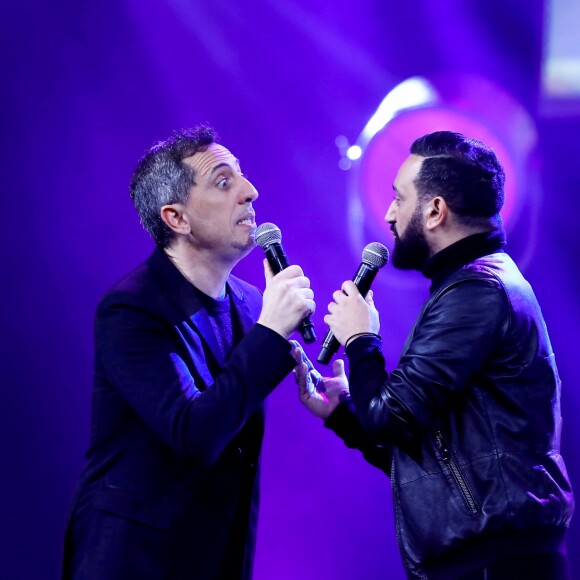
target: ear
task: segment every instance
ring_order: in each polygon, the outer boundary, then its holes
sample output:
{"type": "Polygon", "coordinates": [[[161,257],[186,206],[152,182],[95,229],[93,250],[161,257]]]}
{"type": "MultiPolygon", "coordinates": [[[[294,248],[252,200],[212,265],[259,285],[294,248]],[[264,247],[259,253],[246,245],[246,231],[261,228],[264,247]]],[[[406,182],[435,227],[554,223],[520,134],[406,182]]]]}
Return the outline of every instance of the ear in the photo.
{"type": "Polygon", "coordinates": [[[449,209],[445,200],[445,199],[440,196],[436,196],[425,205],[426,219],[426,224],[425,226],[427,230],[433,230],[444,225],[447,221],[449,217],[449,209]]]}
{"type": "Polygon", "coordinates": [[[190,226],[188,222],[187,217],[184,213],[181,204],[173,204],[169,205],[166,205],[161,208],[160,213],[161,218],[170,229],[176,233],[186,235],[190,233],[190,226]]]}

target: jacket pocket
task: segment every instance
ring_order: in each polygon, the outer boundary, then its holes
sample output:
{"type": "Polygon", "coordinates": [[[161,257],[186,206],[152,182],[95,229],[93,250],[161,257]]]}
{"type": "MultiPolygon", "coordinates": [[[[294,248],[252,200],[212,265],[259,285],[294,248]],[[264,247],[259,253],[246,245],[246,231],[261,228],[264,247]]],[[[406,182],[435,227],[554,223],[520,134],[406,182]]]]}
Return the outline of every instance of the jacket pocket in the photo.
{"type": "Polygon", "coordinates": [[[159,529],[167,529],[171,526],[172,518],[172,513],[169,513],[162,502],[143,499],[135,496],[134,492],[123,488],[110,485],[106,485],[95,492],[94,504],[97,509],[151,527],[159,529]]]}
{"type": "Polygon", "coordinates": [[[442,467],[444,473],[450,477],[464,502],[468,512],[473,516],[478,515],[481,511],[475,496],[456,459],[452,453],[441,431],[437,429],[434,433],[434,441],[437,452],[437,458],[442,467]]]}

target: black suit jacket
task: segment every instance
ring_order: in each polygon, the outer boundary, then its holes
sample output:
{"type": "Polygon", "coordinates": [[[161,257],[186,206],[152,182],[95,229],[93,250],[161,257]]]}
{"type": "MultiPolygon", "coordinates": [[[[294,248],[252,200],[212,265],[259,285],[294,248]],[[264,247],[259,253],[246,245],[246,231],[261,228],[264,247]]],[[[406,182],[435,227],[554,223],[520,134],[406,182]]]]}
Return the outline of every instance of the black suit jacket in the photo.
{"type": "Polygon", "coordinates": [[[80,578],[196,578],[250,578],[258,504],[259,457],[264,427],[263,401],[294,365],[288,341],[256,322],[262,304],[259,290],[232,276],[227,280],[238,343],[227,361],[223,360],[217,341],[199,293],[189,284],[160,249],[112,289],[98,305],[95,323],[95,369],[90,446],[86,464],[73,499],[65,541],[64,577],[80,578]]]}

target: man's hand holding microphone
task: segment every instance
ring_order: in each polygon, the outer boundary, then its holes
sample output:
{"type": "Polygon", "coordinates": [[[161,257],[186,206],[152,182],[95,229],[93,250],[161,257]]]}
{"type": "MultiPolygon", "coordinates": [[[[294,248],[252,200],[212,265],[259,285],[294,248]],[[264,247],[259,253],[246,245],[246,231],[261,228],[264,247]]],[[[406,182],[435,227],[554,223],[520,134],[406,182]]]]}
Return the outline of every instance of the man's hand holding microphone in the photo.
{"type": "MultiPolygon", "coordinates": [[[[274,224],[264,223],[256,230],[256,241],[266,252],[264,263],[266,282],[262,311],[257,322],[272,329],[285,338],[289,337],[298,328],[304,341],[311,344],[316,338],[310,318],[316,307],[310,282],[299,266],[290,265],[281,244],[281,232],[274,224]]],[[[361,264],[352,281],[345,281],[333,295],[333,299],[328,308],[329,312],[324,319],[329,328],[317,361],[327,364],[341,345],[345,346],[357,337],[370,334],[378,334],[380,326],[378,312],[375,307],[370,287],[379,269],[388,262],[388,248],[374,241],[364,248],[361,264]]],[[[301,401],[315,416],[326,420],[338,405],[350,396],[343,359],[336,359],[332,365],[332,376],[324,377],[314,367],[297,341],[292,340],[292,355],[298,363],[294,371],[301,401]]]]}

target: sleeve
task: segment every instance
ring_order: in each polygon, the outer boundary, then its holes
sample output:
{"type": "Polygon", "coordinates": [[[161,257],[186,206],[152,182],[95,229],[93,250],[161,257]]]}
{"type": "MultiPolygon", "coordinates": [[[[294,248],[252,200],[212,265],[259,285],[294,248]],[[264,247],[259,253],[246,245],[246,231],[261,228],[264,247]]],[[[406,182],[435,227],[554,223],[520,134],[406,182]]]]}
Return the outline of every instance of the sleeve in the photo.
{"type": "Polygon", "coordinates": [[[354,407],[351,400],[347,399],[346,401],[341,402],[326,420],[324,426],[332,431],[341,438],[347,447],[351,449],[356,449],[362,452],[363,456],[367,462],[383,471],[385,474],[390,475],[391,454],[391,450],[390,446],[382,447],[375,444],[365,430],[354,411],[354,407]]]}
{"type": "Polygon", "coordinates": [[[258,324],[251,329],[235,348],[211,388],[200,392],[180,352],[182,347],[167,323],[144,309],[118,302],[99,307],[95,327],[95,342],[101,370],[107,381],[142,419],[175,451],[208,465],[212,464],[254,411],[260,407],[267,396],[295,365],[295,360],[290,356],[291,344],[273,331],[258,324]]]}
{"type": "Polygon", "coordinates": [[[467,279],[451,285],[425,310],[413,331],[408,345],[396,368],[389,376],[386,371],[380,340],[374,337],[362,337],[352,342],[347,349],[350,366],[349,378],[351,395],[357,414],[374,441],[380,444],[402,444],[416,438],[417,434],[430,428],[459,392],[463,390],[470,376],[481,368],[496,345],[502,326],[509,322],[509,304],[503,287],[496,279],[467,279]]]}

